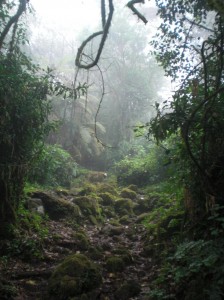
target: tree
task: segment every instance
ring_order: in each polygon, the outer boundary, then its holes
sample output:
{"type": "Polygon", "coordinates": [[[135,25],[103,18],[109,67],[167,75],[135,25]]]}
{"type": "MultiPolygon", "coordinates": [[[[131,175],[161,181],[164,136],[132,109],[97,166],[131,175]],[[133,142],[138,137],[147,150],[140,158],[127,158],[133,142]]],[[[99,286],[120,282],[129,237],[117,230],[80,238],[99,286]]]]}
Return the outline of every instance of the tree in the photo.
{"type": "Polygon", "coordinates": [[[151,120],[150,131],[159,142],[172,134],[179,134],[181,141],[179,155],[180,162],[185,168],[181,175],[185,180],[187,205],[193,207],[195,217],[202,216],[216,204],[222,203],[223,188],[224,154],[224,125],[223,118],[224,112],[223,101],[224,97],[223,74],[224,50],[223,46],[224,34],[224,20],[222,14],[213,12],[209,4],[202,1],[163,1],[157,0],[159,14],[163,21],[160,27],[160,31],[152,42],[158,60],[163,66],[166,72],[179,85],[173,96],[173,101],[168,104],[167,100],[163,108],[157,106],[157,116],[151,120]]]}
{"type": "Polygon", "coordinates": [[[128,14],[122,10],[118,10],[113,20],[113,24],[106,44],[104,50],[100,64],[102,70],[107,70],[104,72],[105,90],[105,94],[98,119],[103,123],[106,128],[107,133],[105,139],[106,143],[116,147],[123,141],[129,142],[133,140],[133,128],[139,121],[143,123],[151,117],[153,113],[152,103],[159,100],[158,90],[161,85],[165,85],[165,80],[162,69],[156,65],[156,61],[151,56],[146,54],[147,37],[147,33],[141,25],[131,24],[128,14]]]}
{"type": "Polygon", "coordinates": [[[8,234],[8,225],[15,224],[17,217],[17,211],[22,199],[24,183],[27,173],[32,164],[40,152],[44,139],[49,132],[53,125],[48,119],[51,106],[46,94],[56,93],[61,94],[77,95],[78,90],[72,90],[64,86],[54,78],[49,70],[45,72],[33,64],[31,60],[21,51],[21,46],[26,42],[25,29],[19,19],[26,8],[27,1],[20,0],[16,14],[13,14],[16,6],[17,1],[0,1],[0,14],[2,21],[0,25],[0,121],[0,221],[0,235],[8,234]]]}

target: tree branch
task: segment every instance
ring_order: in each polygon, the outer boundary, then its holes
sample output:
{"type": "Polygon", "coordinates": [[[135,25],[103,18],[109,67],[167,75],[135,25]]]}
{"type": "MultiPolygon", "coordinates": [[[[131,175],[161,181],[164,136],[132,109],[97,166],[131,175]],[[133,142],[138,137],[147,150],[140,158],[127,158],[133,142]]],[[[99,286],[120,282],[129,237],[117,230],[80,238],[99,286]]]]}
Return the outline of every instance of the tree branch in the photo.
{"type": "Polygon", "coordinates": [[[138,18],[144,22],[144,24],[147,24],[148,20],[133,6],[138,3],[143,3],[144,5],[145,1],[143,0],[132,0],[127,3],[127,7],[131,9],[134,14],[138,16],[138,18]]]}
{"type": "MultiPolygon", "coordinates": [[[[109,12],[107,20],[103,29],[103,31],[100,31],[93,34],[89,37],[83,42],[78,50],[75,62],[76,66],[80,68],[89,69],[97,65],[101,55],[107,36],[109,32],[109,30],[111,23],[114,10],[113,4],[113,0],[109,0],[109,12]],[[90,42],[92,39],[101,34],[102,34],[102,38],[98,49],[97,54],[95,58],[91,63],[87,64],[86,65],[81,63],[81,59],[82,53],[84,49],[88,42],[90,42]]],[[[101,1],[101,4],[104,5],[104,1],[101,1]]]]}
{"type": "Polygon", "coordinates": [[[8,22],[5,26],[5,27],[0,36],[0,49],[2,48],[4,40],[9,31],[11,27],[14,23],[18,22],[19,19],[22,14],[26,9],[27,0],[20,0],[20,5],[19,3],[18,9],[15,15],[10,18],[8,22]]]}

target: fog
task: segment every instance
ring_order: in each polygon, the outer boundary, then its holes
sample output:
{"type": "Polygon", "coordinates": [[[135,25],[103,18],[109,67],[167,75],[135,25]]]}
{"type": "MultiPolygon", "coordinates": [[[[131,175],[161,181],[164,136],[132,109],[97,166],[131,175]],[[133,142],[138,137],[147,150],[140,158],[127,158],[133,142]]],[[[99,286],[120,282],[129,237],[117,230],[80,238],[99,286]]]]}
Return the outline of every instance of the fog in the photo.
{"type": "MultiPolygon", "coordinates": [[[[35,13],[34,17],[30,18],[30,53],[34,61],[44,68],[50,67],[57,78],[70,87],[75,87],[79,84],[85,83],[89,86],[87,94],[78,99],[74,102],[70,99],[63,99],[59,96],[52,98],[53,111],[52,117],[60,121],[62,125],[57,133],[51,135],[48,140],[49,143],[59,143],[75,157],[78,162],[88,167],[103,169],[105,165],[110,147],[121,148],[124,143],[135,144],[136,140],[134,136],[133,129],[136,125],[148,122],[155,112],[154,106],[156,102],[161,102],[169,97],[171,88],[170,82],[164,75],[162,68],[158,66],[154,58],[150,53],[149,43],[153,36],[160,21],[156,15],[156,9],[153,1],[147,2],[143,5],[136,6],[148,21],[146,25],[141,21],[126,7],[127,1],[114,1],[115,9],[111,27],[98,65],[90,70],[79,70],[78,75],[75,65],[75,60],[78,48],[85,39],[95,32],[101,30],[101,18],[100,1],[81,1],[65,0],[62,5],[60,1],[49,1],[33,0],[31,4],[35,13]]],[[[98,48],[100,39],[96,37],[92,42],[87,44],[84,51],[90,61],[94,59],[98,48]]]]}

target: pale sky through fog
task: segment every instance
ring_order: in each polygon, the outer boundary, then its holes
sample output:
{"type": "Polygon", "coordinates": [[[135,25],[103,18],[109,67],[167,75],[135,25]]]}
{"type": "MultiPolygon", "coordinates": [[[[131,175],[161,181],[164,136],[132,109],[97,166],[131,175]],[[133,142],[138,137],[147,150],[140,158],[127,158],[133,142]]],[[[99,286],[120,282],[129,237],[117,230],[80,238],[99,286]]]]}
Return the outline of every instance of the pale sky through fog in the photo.
{"type": "MultiPolygon", "coordinates": [[[[34,9],[35,9],[37,18],[39,19],[42,25],[48,28],[56,28],[56,30],[60,30],[62,32],[67,32],[69,36],[73,31],[75,35],[84,28],[88,27],[95,28],[96,26],[100,26],[101,17],[100,12],[100,0],[40,0],[30,0],[30,2],[34,9]]],[[[124,9],[128,9],[126,6],[128,0],[119,0],[114,2],[115,9],[118,4],[124,7],[124,9]]],[[[153,6],[154,0],[149,0],[151,1],[146,1],[144,5],[135,5],[141,12],[141,7],[153,6]]],[[[129,14],[132,14],[131,10],[129,14]]],[[[115,11],[116,14],[116,8],[115,11]]]]}
{"type": "Polygon", "coordinates": [[[62,0],[31,0],[30,2],[35,10],[37,18],[39,19],[42,25],[51,28],[55,28],[63,32],[68,32],[69,35],[72,31],[76,34],[85,27],[93,26],[95,27],[99,23],[100,17],[100,1],[78,0],[62,0]]]}

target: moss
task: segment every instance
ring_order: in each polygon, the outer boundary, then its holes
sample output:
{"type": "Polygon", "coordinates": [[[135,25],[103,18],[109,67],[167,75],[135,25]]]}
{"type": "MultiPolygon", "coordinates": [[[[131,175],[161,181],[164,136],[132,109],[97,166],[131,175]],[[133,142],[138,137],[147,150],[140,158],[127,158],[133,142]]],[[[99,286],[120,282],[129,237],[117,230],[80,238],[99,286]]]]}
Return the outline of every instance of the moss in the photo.
{"type": "Polygon", "coordinates": [[[79,190],[78,195],[81,196],[85,196],[96,192],[96,186],[90,183],[84,183],[83,187],[79,190]]]}
{"type": "Polygon", "coordinates": [[[115,210],[118,214],[123,215],[128,215],[133,214],[133,206],[134,206],[132,201],[131,199],[121,198],[122,199],[118,199],[115,203],[115,210]]]}
{"type": "Polygon", "coordinates": [[[117,299],[124,300],[132,298],[138,296],[141,290],[141,286],[140,285],[137,281],[133,280],[131,280],[126,282],[122,285],[122,286],[118,288],[118,289],[115,293],[117,299]]]}
{"type": "Polygon", "coordinates": [[[98,267],[90,260],[85,256],[81,254],[75,254],[68,257],[56,268],[51,277],[49,281],[49,293],[50,299],[55,299],[62,300],[81,295],[94,289],[100,286],[102,281],[102,277],[98,267]]]}
{"type": "Polygon", "coordinates": [[[102,248],[98,247],[90,247],[88,250],[88,255],[91,259],[96,260],[102,259],[103,255],[102,250],[103,252],[102,248]]]}
{"type": "Polygon", "coordinates": [[[125,265],[129,265],[133,263],[133,259],[130,251],[124,248],[119,248],[114,250],[113,249],[113,253],[119,256],[124,261],[125,265]]]}
{"type": "Polygon", "coordinates": [[[97,226],[98,224],[98,222],[96,218],[92,215],[91,216],[90,214],[89,219],[92,224],[97,226]]]}
{"type": "Polygon", "coordinates": [[[121,224],[130,224],[131,222],[131,221],[128,215],[125,215],[121,217],[119,221],[121,224]]]}
{"type": "Polygon", "coordinates": [[[124,231],[124,230],[122,226],[111,226],[109,231],[108,234],[110,236],[114,236],[121,235],[124,231]]]}
{"type": "Polygon", "coordinates": [[[61,188],[57,188],[55,191],[57,195],[62,196],[68,196],[69,195],[69,191],[67,189],[61,188]]]}
{"type": "Polygon", "coordinates": [[[0,299],[13,299],[17,296],[18,292],[15,286],[5,280],[4,280],[0,278],[0,299]]]}
{"type": "Polygon", "coordinates": [[[108,218],[112,218],[116,217],[116,215],[114,209],[112,207],[106,206],[108,207],[102,207],[102,214],[108,218]]]}
{"type": "Polygon", "coordinates": [[[47,214],[51,219],[55,220],[59,220],[65,218],[77,218],[81,216],[81,214],[80,210],[77,206],[70,202],[53,194],[45,192],[37,192],[33,194],[33,197],[41,199],[44,207],[44,209],[47,214]]]}
{"type": "Polygon", "coordinates": [[[114,201],[114,197],[111,193],[107,192],[104,192],[106,193],[100,193],[99,196],[100,197],[102,198],[102,205],[109,206],[114,205],[115,199],[114,201]]]}
{"type": "Polygon", "coordinates": [[[130,185],[126,188],[130,190],[131,190],[137,193],[138,191],[138,186],[133,184],[130,185]]]}
{"type": "Polygon", "coordinates": [[[137,198],[137,193],[134,191],[128,188],[124,188],[124,190],[123,188],[120,194],[122,198],[128,198],[132,200],[133,200],[137,198]]]}
{"type": "Polygon", "coordinates": [[[82,214],[86,216],[90,215],[97,216],[100,214],[100,208],[99,206],[97,197],[91,196],[82,196],[78,197],[75,197],[75,200],[74,198],[73,203],[78,205],[81,210],[82,214]]]}
{"type": "Polygon", "coordinates": [[[143,221],[148,219],[150,215],[150,213],[143,213],[139,215],[136,220],[136,223],[142,223],[143,221]]]}
{"type": "Polygon", "coordinates": [[[88,249],[90,245],[90,243],[88,237],[83,233],[75,233],[74,236],[76,243],[80,250],[88,250],[88,249]]]}
{"type": "Polygon", "coordinates": [[[157,196],[141,196],[137,201],[137,203],[135,207],[134,208],[134,212],[138,214],[144,213],[148,211],[150,211],[155,208],[155,207],[159,200],[159,197],[157,196]]]}
{"type": "Polygon", "coordinates": [[[120,224],[118,220],[116,219],[112,219],[109,221],[109,225],[110,224],[114,226],[120,226],[120,224]]]}
{"type": "Polygon", "coordinates": [[[125,268],[125,264],[124,260],[120,257],[116,256],[112,256],[114,257],[109,257],[106,261],[106,267],[107,271],[115,273],[118,272],[122,272],[125,268]]]}
{"type": "Polygon", "coordinates": [[[100,193],[107,193],[107,192],[111,194],[111,195],[118,196],[118,192],[116,188],[116,185],[107,183],[98,183],[97,186],[97,192],[100,193]]]}

